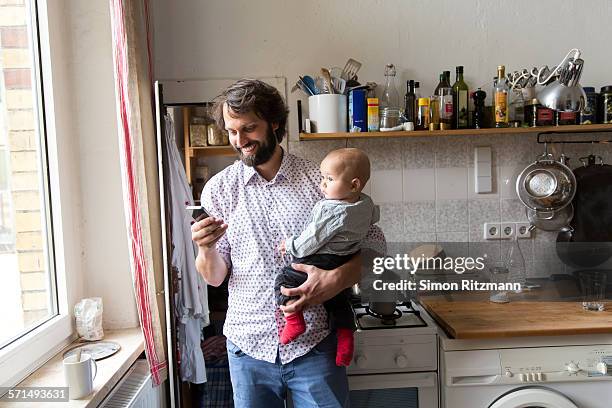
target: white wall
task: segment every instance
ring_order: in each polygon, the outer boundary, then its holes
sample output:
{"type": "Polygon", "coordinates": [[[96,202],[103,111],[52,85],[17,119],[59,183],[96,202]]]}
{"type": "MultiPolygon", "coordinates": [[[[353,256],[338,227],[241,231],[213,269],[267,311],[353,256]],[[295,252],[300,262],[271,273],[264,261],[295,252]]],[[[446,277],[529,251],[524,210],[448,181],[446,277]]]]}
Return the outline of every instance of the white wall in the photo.
{"type": "Polygon", "coordinates": [[[65,4],[66,20],[71,45],[67,61],[73,79],[72,101],[72,119],[75,145],[78,150],[78,165],[75,170],[80,174],[81,232],[81,244],[83,297],[102,296],[104,304],[104,325],[108,328],[135,327],[138,323],[128,253],[128,247],[122,199],[113,69],[109,2],[105,0],[88,1],[66,0],[65,4]]]}
{"type": "MultiPolygon", "coordinates": [[[[226,78],[231,77],[285,75],[291,88],[300,74],[316,74],[320,67],[343,66],[350,56],[364,64],[359,74],[360,82],[372,81],[383,83],[385,63],[393,62],[398,69],[402,96],[405,91],[405,80],[412,79],[420,80],[424,94],[432,93],[441,70],[451,70],[453,82],[455,65],[465,65],[466,80],[473,88],[488,84],[496,74],[496,66],[503,63],[510,70],[558,64],[570,48],[581,48],[585,62],[582,84],[600,86],[612,83],[610,64],[612,57],[607,50],[612,31],[612,2],[608,0],[594,0],[586,2],[575,0],[506,1],[496,0],[377,0],[281,0],[236,0],[218,1],[186,0],[153,0],[155,20],[154,29],[156,77],[165,79],[226,78]]],[[[289,132],[295,137],[297,129],[296,118],[292,115],[289,132]]],[[[289,97],[289,107],[294,111],[297,93],[289,97]]]]}

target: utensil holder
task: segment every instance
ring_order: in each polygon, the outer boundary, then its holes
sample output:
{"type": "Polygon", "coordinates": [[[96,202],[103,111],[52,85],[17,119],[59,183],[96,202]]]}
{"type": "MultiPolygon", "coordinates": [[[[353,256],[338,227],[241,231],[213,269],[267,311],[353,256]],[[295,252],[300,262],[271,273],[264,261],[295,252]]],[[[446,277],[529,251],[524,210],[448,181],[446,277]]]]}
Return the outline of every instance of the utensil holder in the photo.
{"type": "Polygon", "coordinates": [[[313,133],[324,133],[347,132],[347,96],[336,94],[319,94],[308,97],[309,107],[309,115],[313,133]]]}

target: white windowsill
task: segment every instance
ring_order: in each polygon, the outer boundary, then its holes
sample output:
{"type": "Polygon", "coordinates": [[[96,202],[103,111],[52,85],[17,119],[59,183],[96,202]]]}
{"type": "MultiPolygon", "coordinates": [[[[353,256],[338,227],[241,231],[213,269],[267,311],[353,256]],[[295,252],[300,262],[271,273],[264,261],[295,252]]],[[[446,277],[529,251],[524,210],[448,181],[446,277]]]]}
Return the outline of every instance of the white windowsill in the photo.
{"type": "MultiPolygon", "coordinates": [[[[71,400],[67,403],[61,403],[62,407],[76,408],[95,407],[99,405],[144,350],[144,343],[141,328],[136,328],[104,331],[104,341],[115,341],[121,345],[121,349],[115,354],[97,362],[98,372],[94,382],[94,392],[83,399],[71,400]]],[[[65,387],[65,383],[62,362],[62,356],[65,351],[76,344],[72,343],[20,383],[18,387],[65,387]]],[[[22,402],[6,402],[2,399],[0,406],[22,408],[26,405],[22,402]]],[[[46,403],[36,403],[36,407],[58,407],[57,402],[48,402],[46,403]]]]}

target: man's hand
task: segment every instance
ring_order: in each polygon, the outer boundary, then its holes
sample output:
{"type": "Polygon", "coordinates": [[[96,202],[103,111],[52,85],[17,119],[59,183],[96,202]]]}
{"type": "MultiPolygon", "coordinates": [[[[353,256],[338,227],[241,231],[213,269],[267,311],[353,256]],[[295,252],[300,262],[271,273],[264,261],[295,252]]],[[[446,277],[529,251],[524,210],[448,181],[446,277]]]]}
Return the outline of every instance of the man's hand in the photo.
{"type": "Polygon", "coordinates": [[[281,293],[287,296],[299,296],[299,298],[289,305],[279,306],[284,313],[294,313],[312,305],[321,304],[359,281],[360,276],[361,256],[356,254],[351,260],[337,268],[332,270],[322,270],[311,265],[301,264],[291,264],[295,270],[303,272],[308,275],[306,281],[301,285],[295,288],[281,288],[281,293]]]}
{"type": "Polygon", "coordinates": [[[191,228],[192,234],[192,240],[202,249],[207,249],[214,248],[216,243],[225,233],[227,229],[227,224],[223,224],[223,220],[212,217],[208,217],[193,224],[191,228]]]}

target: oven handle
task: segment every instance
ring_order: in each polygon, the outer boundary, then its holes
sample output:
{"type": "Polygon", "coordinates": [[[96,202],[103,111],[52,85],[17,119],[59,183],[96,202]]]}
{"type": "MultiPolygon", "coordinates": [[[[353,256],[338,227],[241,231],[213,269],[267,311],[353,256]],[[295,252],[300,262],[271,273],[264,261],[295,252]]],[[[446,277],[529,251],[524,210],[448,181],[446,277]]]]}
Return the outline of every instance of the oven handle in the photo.
{"type": "Polygon", "coordinates": [[[387,374],[365,375],[356,375],[348,376],[349,386],[350,390],[382,389],[393,388],[425,388],[437,386],[437,376],[435,372],[428,372],[424,373],[395,373],[387,374]]]}

